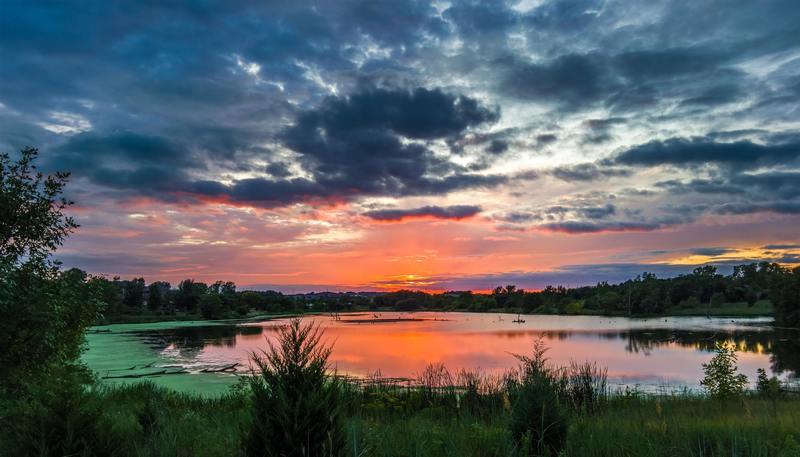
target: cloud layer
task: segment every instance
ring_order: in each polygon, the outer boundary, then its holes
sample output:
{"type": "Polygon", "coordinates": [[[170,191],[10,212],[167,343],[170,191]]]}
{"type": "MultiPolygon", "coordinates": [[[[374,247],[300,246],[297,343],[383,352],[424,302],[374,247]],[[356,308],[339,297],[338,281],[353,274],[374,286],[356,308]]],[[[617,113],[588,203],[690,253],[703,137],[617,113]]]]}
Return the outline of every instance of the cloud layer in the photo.
{"type": "MultiPolygon", "coordinates": [[[[361,276],[466,274],[534,271],[566,265],[669,261],[645,252],[695,249],[696,256],[724,255],[716,246],[739,249],[796,244],[799,236],[789,229],[800,220],[800,9],[787,0],[732,5],[728,2],[565,0],[534,2],[457,0],[441,3],[412,0],[319,2],[138,2],[122,10],[112,3],[92,0],[79,4],[18,2],[5,6],[0,25],[0,150],[12,152],[30,144],[41,148],[44,171],[71,170],[70,194],[83,227],[62,253],[76,265],[107,273],[136,271],[161,277],[206,273],[206,258],[222,259],[221,248],[240,263],[218,261],[218,276],[236,276],[252,283],[371,283],[361,276]],[[405,257],[393,252],[383,263],[359,263],[349,280],[307,267],[315,262],[269,257],[279,252],[382,258],[389,242],[409,251],[405,257]],[[134,260],[118,253],[121,245],[148,257],[134,260]],[[561,246],[563,252],[537,256],[543,245],[561,246]],[[268,264],[253,278],[247,270],[260,261],[268,264]],[[486,272],[471,271],[478,256],[486,272]],[[609,247],[608,238],[626,240],[609,247]]],[[[775,258],[794,260],[795,251],[784,249],[775,258]]]]}

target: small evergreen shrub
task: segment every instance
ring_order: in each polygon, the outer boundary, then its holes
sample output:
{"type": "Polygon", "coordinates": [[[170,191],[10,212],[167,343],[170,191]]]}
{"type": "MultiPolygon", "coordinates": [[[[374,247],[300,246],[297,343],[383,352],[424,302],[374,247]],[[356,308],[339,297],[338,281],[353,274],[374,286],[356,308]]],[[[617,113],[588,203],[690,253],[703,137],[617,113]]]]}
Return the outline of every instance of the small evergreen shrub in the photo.
{"type": "Polygon", "coordinates": [[[560,403],[557,387],[557,373],[548,365],[545,356],[546,348],[540,339],[535,343],[532,357],[519,355],[515,356],[523,363],[520,369],[520,380],[515,389],[510,424],[512,436],[519,446],[528,448],[529,456],[558,456],[566,443],[568,425],[566,413],[560,403]]]}
{"type": "Polygon", "coordinates": [[[252,354],[251,359],[255,366],[250,385],[253,397],[253,419],[246,445],[247,456],[270,457],[326,457],[343,455],[347,439],[343,427],[343,412],[341,394],[341,381],[328,373],[328,359],[332,349],[323,345],[321,339],[323,332],[312,324],[304,325],[296,318],[286,327],[279,330],[277,345],[270,343],[269,348],[260,354],[252,354]]]}

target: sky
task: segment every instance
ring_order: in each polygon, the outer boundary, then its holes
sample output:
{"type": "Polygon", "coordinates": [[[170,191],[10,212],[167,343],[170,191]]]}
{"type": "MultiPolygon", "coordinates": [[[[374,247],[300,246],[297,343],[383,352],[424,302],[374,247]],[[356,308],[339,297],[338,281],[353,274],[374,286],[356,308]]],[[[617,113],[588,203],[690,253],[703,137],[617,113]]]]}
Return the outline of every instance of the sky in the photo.
{"type": "Polygon", "coordinates": [[[13,153],[25,146],[39,147],[42,170],[72,172],[67,194],[76,204],[69,210],[81,226],[56,254],[66,267],[80,267],[94,274],[162,280],[233,280],[242,287],[301,292],[314,290],[487,289],[508,283],[535,290],[552,283],[572,286],[627,279],[645,271],[671,277],[703,264],[730,265],[758,260],[800,263],[800,7],[795,0],[783,1],[389,1],[86,1],[78,2],[5,0],[0,7],[0,151],[13,153]]]}

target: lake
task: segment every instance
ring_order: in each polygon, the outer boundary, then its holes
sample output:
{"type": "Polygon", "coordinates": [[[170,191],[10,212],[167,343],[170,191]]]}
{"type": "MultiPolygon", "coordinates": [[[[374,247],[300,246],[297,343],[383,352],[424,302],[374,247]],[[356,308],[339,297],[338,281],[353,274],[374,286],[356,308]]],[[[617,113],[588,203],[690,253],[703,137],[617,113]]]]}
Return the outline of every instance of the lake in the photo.
{"type": "MultiPolygon", "coordinates": [[[[595,316],[522,315],[523,322],[514,322],[518,315],[496,314],[425,312],[409,313],[383,312],[341,314],[338,320],[328,315],[305,316],[302,320],[315,322],[325,329],[324,339],[334,346],[330,364],[340,373],[363,378],[379,372],[382,377],[414,378],[430,363],[442,363],[452,372],[462,369],[477,369],[499,374],[518,365],[512,354],[529,354],[535,340],[541,338],[549,349],[547,355],[554,364],[566,364],[572,361],[592,361],[607,369],[611,388],[635,387],[644,390],[697,389],[702,375],[702,363],[707,362],[717,340],[736,343],[741,371],[754,381],[758,367],[795,383],[800,370],[800,331],[773,329],[770,318],[665,317],[644,319],[595,316]]],[[[199,321],[149,324],[124,324],[94,327],[88,336],[88,349],[84,355],[86,363],[108,382],[133,382],[145,379],[176,389],[210,394],[223,392],[236,381],[235,372],[247,371],[250,352],[263,350],[286,319],[239,323],[199,321]],[[240,364],[222,373],[203,372],[225,368],[236,363],[240,364]],[[164,373],[137,379],[129,375],[164,373]]]]}

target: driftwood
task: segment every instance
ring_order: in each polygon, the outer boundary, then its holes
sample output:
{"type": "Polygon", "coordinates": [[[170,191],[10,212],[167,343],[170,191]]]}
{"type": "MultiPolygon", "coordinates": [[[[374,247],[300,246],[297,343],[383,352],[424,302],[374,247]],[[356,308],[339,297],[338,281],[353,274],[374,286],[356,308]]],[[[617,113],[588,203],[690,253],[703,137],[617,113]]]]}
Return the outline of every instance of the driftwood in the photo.
{"type": "MultiPolygon", "coordinates": [[[[108,375],[113,371],[130,371],[135,369],[152,368],[156,362],[152,362],[145,365],[139,366],[135,365],[129,368],[115,369],[106,371],[107,375],[100,379],[133,379],[157,376],[168,375],[191,374],[186,369],[178,365],[172,365],[162,366],[160,370],[143,373],[136,373],[116,375],[108,375]]],[[[236,367],[241,364],[236,363],[217,368],[206,368],[200,371],[202,373],[236,373],[236,367]]]]}
{"type": "Polygon", "coordinates": [[[106,376],[101,379],[132,379],[148,377],[154,376],[167,375],[188,374],[189,372],[185,370],[172,371],[164,370],[159,371],[146,373],[136,374],[132,374],[113,376],[106,376]]]}
{"type": "MultiPolygon", "coordinates": [[[[127,368],[123,368],[107,370],[108,372],[113,371],[129,371],[137,369],[151,368],[155,365],[156,361],[154,361],[147,364],[141,366],[135,365],[132,366],[127,368]]],[[[172,367],[161,367],[164,368],[182,368],[180,367],[174,366],[172,367]]]]}
{"type": "Polygon", "coordinates": [[[231,372],[236,370],[236,368],[239,364],[238,362],[221,368],[206,368],[200,371],[203,373],[214,373],[231,372]]]}

